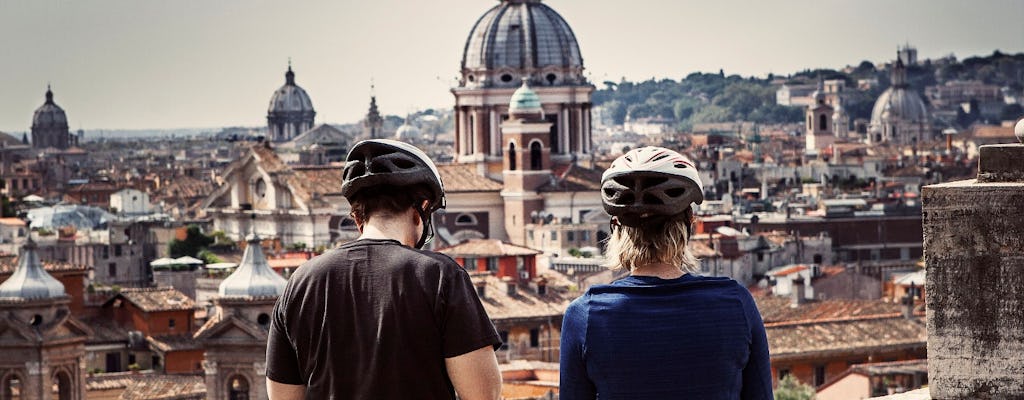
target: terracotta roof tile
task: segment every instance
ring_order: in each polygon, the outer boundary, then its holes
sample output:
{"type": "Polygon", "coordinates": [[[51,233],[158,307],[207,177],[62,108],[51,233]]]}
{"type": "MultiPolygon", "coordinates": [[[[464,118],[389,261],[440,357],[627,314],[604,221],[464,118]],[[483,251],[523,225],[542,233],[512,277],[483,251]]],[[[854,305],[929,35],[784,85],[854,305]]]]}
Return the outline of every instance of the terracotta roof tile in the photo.
{"type": "Polygon", "coordinates": [[[811,301],[795,307],[791,307],[791,299],[787,296],[776,296],[768,294],[754,297],[765,324],[793,322],[800,321],[828,320],[841,318],[896,315],[901,312],[900,305],[876,300],[850,300],[836,299],[811,301]]]}
{"type": "Polygon", "coordinates": [[[341,191],[343,167],[337,166],[330,166],[328,167],[305,167],[295,168],[296,173],[311,193],[317,193],[321,195],[340,195],[341,191]]]}
{"type": "Polygon", "coordinates": [[[150,376],[140,376],[126,388],[118,400],[200,400],[206,398],[205,377],[196,375],[152,375],[150,376]]]}
{"type": "Polygon", "coordinates": [[[437,166],[446,192],[476,192],[499,191],[504,187],[500,182],[490,179],[480,174],[476,170],[477,166],[472,164],[441,164],[437,166]]]}
{"type": "Polygon", "coordinates": [[[541,254],[541,251],[526,247],[520,246],[494,239],[470,239],[466,241],[455,245],[435,250],[451,257],[486,257],[509,256],[524,256],[541,254]]]}
{"type": "Polygon", "coordinates": [[[157,287],[155,288],[130,288],[122,289],[118,295],[107,302],[111,302],[115,298],[120,297],[124,298],[145,312],[188,310],[192,310],[196,307],[194,301],[186,295],[176,289],[169,287],[157,287]]]}
{"type": "MultiPolygon", "coordinates": [[[[72,271],[87,271],[91,269],[90,267],[84,265],[80,265],[63,262],[59,262],[43,261],[43,266],[46,271],[50,273],[72,271]]],[[[15,256],[10,258],[0,261],[0,282],[4,279],[16,269],[18,264],[18,260],[15,256]]]]}
{"type": "Polygon", "coordinates": [[[475,284],[485,283],[485,295],[480,299],[489,317],[497,324],[507,320],[538,318],[560,318],[571,301],[580,294],[571,292],[564,286],[548,285],[545,295],[539,295],[532,289],[520,285],[516,290],[516,294],[512,296],[508,295],[507,285],[494,275],[488,274],[474,274],[473,280],[475,284]]]}
{"type": "Polygon", "coordinates": [[[180,351],[201,349],[202,348],[201,344],[192,338],[192,336],[173,335],[164,335],[160,336],[147,336],[146,339],[149,344],[152,348],[164,353],[174,351],[180,351]]]}
{"type": "Polygon", "coordinates": [[[159,190],[156,197],[160,198],[183,199],[196,199],[204,197],[208,195],[214,191],[215,187],[212,182],[183,175],[167,179],[167,183],[159,190]]]}
{"type": "Polygon", "coordinates": [[[145,371],[131,372],[113,372],[91,375],[86,378],[86,391],[92,391],[122,389],[126,388],[136,381],[143,377],[154,374],[150,369],[145,371]]]}
{"type": "Polygon", "coordinates": [[[555,168],[552,172],[556,177],[555,181],[538,189],[538,191],[545,192],[558,192],[562,191],[569,192],[594,191],[600,190],[601,175],[603,171],[596,169],[587,168],[573,164],[555,168]]]}
{"type": "Polygon", "coordinates": [[[93,344],[119,342],[126,342],[129,340],[128,331],[110,318],[95,317],[91,318],[85,318],[81,321],[92,329],[92,334],[87,341],[88,344],[93,344]]]}
{"type": "Polygon", "coordinates": [[[835,321],[765,326],[773,359],[815,356],[853,352],[867,352],[879,349],[896,349],[925,348],[927,340],[927,329],[924,321],[896,316],[892,317],[839,320],[835,321]]]}

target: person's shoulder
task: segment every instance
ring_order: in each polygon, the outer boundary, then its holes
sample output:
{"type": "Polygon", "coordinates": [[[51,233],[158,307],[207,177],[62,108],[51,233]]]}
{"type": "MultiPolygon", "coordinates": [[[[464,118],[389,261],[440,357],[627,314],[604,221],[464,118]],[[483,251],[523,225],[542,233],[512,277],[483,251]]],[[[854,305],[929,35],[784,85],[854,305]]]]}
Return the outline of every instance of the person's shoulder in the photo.
{"type": "Polygon", "coordinates": [[[577,298],[572,301],[566,308],[565,315],[569,316],[574,315],[585,315],[589,310],[593,286],[585,292],[577,298]]]}

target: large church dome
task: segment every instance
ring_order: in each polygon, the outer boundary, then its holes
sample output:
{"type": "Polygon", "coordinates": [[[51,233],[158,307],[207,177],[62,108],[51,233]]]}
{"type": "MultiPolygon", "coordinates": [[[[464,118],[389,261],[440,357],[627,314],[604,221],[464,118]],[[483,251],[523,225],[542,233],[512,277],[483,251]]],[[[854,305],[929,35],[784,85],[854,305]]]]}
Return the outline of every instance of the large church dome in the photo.
{"type": "Polygon", "coordinates": [[[870,124],[877,127],[883,125],[883,114],[888,110],[887,117],[894,121],[910,122],[917,123],[927,120],[927,110],[925,104],[919,95],[912,90],[906,82],[906,72],[903,63],[897,59],[892,75],[893,85],[880,95],[873,107],[870,124]]]}
{"type": "Polygon", "coordinates": [[[286,83],[274,93],[270,101],[268,112],[272,113],[279,112],[314,112],[311,100],[309,96],[304,89],[295,84],[295,75],[290,66],[289,67],[286,75],[286,83]]]}
{"type": "Polygon", "coordinates": [[[583,62],[576,38],[568,24],[559,14],[539,0],[502,0],[499,4],[487,11],[475,24],[466,42],[462,63],[463,85],[472,86],[513,88],[519,86],[521,77],[528,76],[538,83],[553,85],[583,83],[583,62]]]}
{"type": "Polygon", "coordinates": [[[67,128],[68,124],[66,115],[64,110],[53,101],[53,93],[48,86],[46,94],[46,102],[35,111],[32,124],[33,128],[67,128]]]}

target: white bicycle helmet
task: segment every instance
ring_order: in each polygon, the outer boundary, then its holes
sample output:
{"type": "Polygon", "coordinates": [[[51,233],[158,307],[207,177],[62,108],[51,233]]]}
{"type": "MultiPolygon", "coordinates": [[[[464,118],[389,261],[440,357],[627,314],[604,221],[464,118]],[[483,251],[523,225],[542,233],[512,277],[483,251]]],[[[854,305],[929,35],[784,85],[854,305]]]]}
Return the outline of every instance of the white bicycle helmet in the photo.
{"type": "Polygon", "coordinates": [[[637,227],[656,220],[669,220],[683,217],[692,205],[703,203],[703,188],[696,168],[690,159],[674,151],[659,147],[644,147],[629,151],[615,160],[602,176],[602,202],[605,211],[616,219],[623,226],[637,227]]]}

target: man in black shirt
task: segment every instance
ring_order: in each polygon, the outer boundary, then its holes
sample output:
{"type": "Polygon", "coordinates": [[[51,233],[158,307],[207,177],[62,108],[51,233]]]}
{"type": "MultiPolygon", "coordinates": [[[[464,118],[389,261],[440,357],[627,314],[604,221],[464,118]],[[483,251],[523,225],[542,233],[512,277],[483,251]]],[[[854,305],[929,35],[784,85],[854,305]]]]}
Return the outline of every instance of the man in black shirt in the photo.
{"type": "Polygon", "coordinates": [[[267,361],[267,382],[270,399],[453,399],[456,393],[464,400],[499,398],[501,381],[494,352],[501,342],[477,295],[466,271],[447,256],[419,249],[432,235],[430,213],[444,206],[443,186],[436,168],[426,155],[409,144],[388,140],[368,140],[352,147],[345,167],[342,194],[348,198],[361,236],[356,240],[306,263],[294,273],[275,308],[268,340],[267,361]]]}

